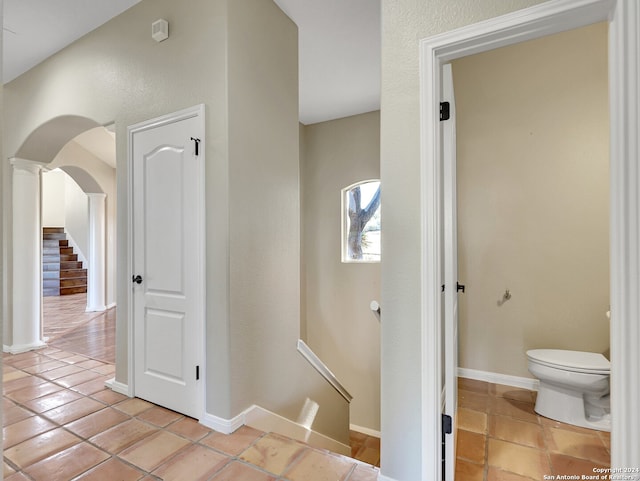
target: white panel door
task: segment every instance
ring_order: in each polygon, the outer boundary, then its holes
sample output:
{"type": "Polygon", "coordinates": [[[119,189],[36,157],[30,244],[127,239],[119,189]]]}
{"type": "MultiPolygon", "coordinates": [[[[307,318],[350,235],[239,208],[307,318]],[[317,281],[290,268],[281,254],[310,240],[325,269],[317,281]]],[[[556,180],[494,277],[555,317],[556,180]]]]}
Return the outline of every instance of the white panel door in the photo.
{"type": "Polygon", "coordinates": [[[198,139],[204,139],[204,123],[203,106],[178,113],[129,128],[130,152],[133,168],[133,262],[132,281],[133,297],[134,395],[198,419],[202,413],[202,359],[204,336],[204,194],[203,183],[204,171],[203,147],[198,139]]]}
{"type": "Polygon", "coordinates": [[[449,103],[449,112],[450,118],[441,122],[443,141],[442,145],[443,165],[443,182],[444,260],[444,282],[445,286],[444,301],[445,368],[445,414],[452,417],[452,433],[446,435],[445,456],[445,480],[453,481],[455,473],[456,447],[457,378],[458,358],[458,288],[457,245],[456,157],[455,107],[451,64],[444,64],[443,69],[443,101],[449,103]]]}

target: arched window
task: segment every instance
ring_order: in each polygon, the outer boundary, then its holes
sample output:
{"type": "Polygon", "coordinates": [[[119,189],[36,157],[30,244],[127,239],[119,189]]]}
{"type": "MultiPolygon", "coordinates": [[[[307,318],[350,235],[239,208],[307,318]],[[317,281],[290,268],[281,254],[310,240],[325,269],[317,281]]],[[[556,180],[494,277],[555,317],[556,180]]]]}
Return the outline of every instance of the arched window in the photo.
{"type": "Polygon", "coordinates": [[[342,190],[342,262],[379,262],[381,258],[381,248],[380,227],[381,217],[380,198],[380,180],[368,180],[351,185],[342,190]]]}

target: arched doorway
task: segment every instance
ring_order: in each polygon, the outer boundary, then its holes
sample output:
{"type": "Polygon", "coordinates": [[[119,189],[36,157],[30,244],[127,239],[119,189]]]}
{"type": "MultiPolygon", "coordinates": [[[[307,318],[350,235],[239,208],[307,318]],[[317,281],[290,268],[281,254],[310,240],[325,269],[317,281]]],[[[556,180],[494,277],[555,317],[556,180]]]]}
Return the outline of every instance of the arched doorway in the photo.
{"type": "Polygon", "coordinates": [[[11,160],[13,181],[13,200],[12,223],[13,229],[11,266],[13,311],[9,328],[5,330],[5,351],[15,353],[43,347],[45,343],[42,326],[42,278],[41,274],[42,244],[42,172],[59,167],[75,180],[88,197],[88,229],[87,236],[89,240],[88,259],[91,266],[87,302],[87,310],[104,310],[115,305],[115,138],[102,126],[88,118],[76,116],[62,116],[53,119],[40,126],[30,134],[11,160]],[[112,160],[101,162],[98,151],[104,151],[104,146],[91,151],[90,143],[82,134],[103,130],[111,142],[112,160]]]}

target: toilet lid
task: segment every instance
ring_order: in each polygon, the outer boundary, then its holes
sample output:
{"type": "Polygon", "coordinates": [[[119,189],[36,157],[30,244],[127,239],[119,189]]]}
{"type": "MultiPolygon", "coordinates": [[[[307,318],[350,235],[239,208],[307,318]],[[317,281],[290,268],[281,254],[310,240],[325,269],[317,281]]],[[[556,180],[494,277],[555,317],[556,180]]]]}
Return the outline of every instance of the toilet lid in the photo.
{"type": "Polygon", "coordinates": [[[527,350],[527,356],[531,359],[540,363],[546,365],[572,371],[590,373],[608,374],[610,371],[610,363],[602,354],[596,353],[577,351],[548,349],[527,350]]]}

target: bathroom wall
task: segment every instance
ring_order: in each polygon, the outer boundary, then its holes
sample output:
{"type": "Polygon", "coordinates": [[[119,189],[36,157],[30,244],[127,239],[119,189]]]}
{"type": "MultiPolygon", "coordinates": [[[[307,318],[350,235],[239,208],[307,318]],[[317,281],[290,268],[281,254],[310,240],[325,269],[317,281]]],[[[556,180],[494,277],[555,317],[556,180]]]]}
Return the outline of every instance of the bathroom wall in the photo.
{"type": "Polygon", "coordinates": [[[307,343],[328,366],[354,398],[350,406],[350,424],[376,431],[380,431],[380,325],[378,319],[369,308],[371,300],[380,300],[380,263],[341,263],[341,189],[362,180],[376,179],[380,178],[380,112],[376,111],[350,117],[309,125],[303,127],[303,150],[301,155],[303,231],[304,307],[303,316],[307,343]]]}
{"type": "Polygon", "coordinates": [[[606,352],[609,346],[609,324],[605,315],[609,305],[609,241],[607,25],[599,24],[454,61],[453,66],[457,113],[459,280],[468,288],[460,298],[460,367],[530,378],[524,351],[535,348],[554,348],[606,352]],[[511,299],[502,303],[504,290],[510,289],[511,299]]]}

